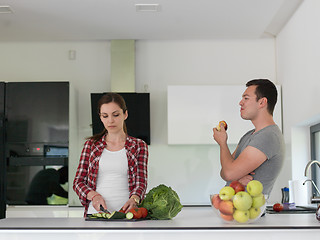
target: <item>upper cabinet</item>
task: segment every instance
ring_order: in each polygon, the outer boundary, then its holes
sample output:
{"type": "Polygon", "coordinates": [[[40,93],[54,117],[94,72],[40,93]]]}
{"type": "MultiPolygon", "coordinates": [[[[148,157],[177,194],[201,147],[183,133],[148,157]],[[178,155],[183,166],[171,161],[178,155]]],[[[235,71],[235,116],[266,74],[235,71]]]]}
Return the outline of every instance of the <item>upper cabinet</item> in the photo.
{"type": "MultiPolygon", "coordinates": [[[[244,85],[187,85],[183,86],[168,86],[168,103],[168,144],[216,144],[213,138],[213,128],[216,127],[219,121],[224,120],[228,123],[228,144],[237,144],[241,137],[249,130],[254,128],[253,124],[247,120],[243,120],[240,115],[240,108],[239,103],[246,88],[244,85]]],[[[277,124],[282,130],[281,87],[277,85],[278,93],[278,100],[274,112],[274,119],[277,124]]]]}

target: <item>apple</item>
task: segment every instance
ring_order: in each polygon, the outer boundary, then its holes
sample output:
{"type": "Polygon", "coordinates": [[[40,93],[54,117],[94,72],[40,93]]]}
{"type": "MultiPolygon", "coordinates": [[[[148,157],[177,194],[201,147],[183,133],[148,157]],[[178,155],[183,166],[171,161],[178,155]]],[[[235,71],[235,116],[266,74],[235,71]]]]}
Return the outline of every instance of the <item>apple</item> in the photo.
{"type": "Polygon", "coordinates": [[[278,203],[277,203],[273,205],[273,210],[277,212],[278,212],[282,211],[284,207],[283,206],[282,204],[278,203]]]}
{"type": "Polygon", "coordinates": [[[222,213],[220,213],[221,218],[227,221],[232,221],[233,219],[233,215],[226,215],[222,213]]]}
{"type": "Polygon", "coordinates": [[[261,209],[256,207],[253,207],[249,209],[249,217],[250,219],[254,219],[258,217],[260,215],[261,211],[261,209]]]}
{"type": "Polygon", "coordinates": [[[222,188],[219,192],[219,196],[221,200],[228,200],[233,199],[231,198],[235,195],[235,191],[232,187],[228,186],[226,186],[222,188]]]}
{"type": "Polygon", "coordinates": [[[234,207],[232,201],[228,200],[223,200],[225,201],[221,201],[219,207],[219,211],[223,214],[228,215],[232,215],[234,211],[234,207]]]}
{"type": "Polygon", "coordinates": [[[241,182],[234,180],[236,181],[232,181],[229,186],[233,188],[235,191],[235,193],[242,191],[245,191],[245,186],[240,183],[241,182]]]}
{"type": "Polygon", "coordinates": [[[265,204],[266,200],[265,201],[265,197],[261,192],[258,196],[254,197],[252,197],[252,207],[257,208],[259,208],[265,204]]]}
{"type": "Polygon", "coordinates": [[[214,194],[211,199],[211,202],[213,206],[217,209],[219,209],[220,202],[222,201],[219,196],[219,194],[214,194]]]}
{"type": "Polygon", "coordinates": [[[219,132],[221,130],[221,126],[223,125],[226,131],[228,127],[228,126],[226,122],[224,121],[220,121],[216,128],[219,132]]]}
{"type": "Polygon", "coordinates": [[[252,205],[252,198],[249,193],[242,191],[237,193],[236,193],[233,199],[233,203],[235,208],[242,211],[250,209],[252,205]]]}
{"type": "Polygon", "coordinates": [[[249,216],[250,216],[249,210],[240,210],[236,209],[234,212],[233,217],[236,221],[240,223],[244,223],[248,221],[249,220],[249,216]]]}
{"type": "Polygon", "coordinates": [[[262,193],[263,189],[263,186],[261,182],[257,180],[254,180],[250,181],[247,185],[247,191],[251,196],[255,197],[262,193]]]}

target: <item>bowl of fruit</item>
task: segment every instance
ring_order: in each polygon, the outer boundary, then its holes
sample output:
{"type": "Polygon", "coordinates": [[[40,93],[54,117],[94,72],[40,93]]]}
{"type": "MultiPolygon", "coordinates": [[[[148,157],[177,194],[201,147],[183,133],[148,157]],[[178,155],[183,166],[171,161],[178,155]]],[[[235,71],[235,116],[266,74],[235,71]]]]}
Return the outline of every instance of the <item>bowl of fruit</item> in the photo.
{"type": "Polygon", "coordinates": [[[261,182],[256,180],[253,180],[248,183],[246,187],[241,184],[240,182],[236,181],[231,182],[229,186],[223,187],[218,193],[210,195],[210,199],[212,207],[217,214],[224,222],[233,223],[251,223],[256,221],[260,219],[261,215],[265,212],[266,206],[266,200],[265,196],[262,192],[263,186],[261,182]]]}

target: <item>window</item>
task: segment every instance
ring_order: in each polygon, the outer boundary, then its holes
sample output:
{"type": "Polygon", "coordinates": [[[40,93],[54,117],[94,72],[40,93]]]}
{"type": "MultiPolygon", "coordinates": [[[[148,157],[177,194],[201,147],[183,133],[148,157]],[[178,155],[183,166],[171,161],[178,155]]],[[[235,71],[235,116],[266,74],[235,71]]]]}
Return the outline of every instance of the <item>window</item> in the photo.
{"type": "MultiPolygon", "coordinates": [[[[311,145],[311,160],[316,160],[320,161],[320,123],[310,127],[311,145]]],[[[316,186],[320,187],[320,169],[318,165],[317,164],[313,164],[313,165],[311,168],[311,172],[312,180],[315,182],[316,186]]],[[[315,196],[319,196],[319,195],[313,186],[313,195],[315,196]]]]}

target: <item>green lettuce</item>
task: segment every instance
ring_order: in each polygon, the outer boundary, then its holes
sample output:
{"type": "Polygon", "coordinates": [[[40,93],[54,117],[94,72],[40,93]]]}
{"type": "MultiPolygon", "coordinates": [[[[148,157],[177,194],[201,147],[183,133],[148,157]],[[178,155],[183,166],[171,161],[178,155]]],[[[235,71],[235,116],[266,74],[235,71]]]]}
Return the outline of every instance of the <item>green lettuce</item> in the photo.
{"type": "Polygon", "coordinates": [[[154,219],[164,220],[171,219],[177,215],[181,210],[183,206],[182,205],[179,198],[178,194],[170,187],[165,186],[164,184],[160,184],[159,186],[155,187],[148,192],[145,197],[140,206],[145,207],[148,211],[151,218],[154,219]]]}

